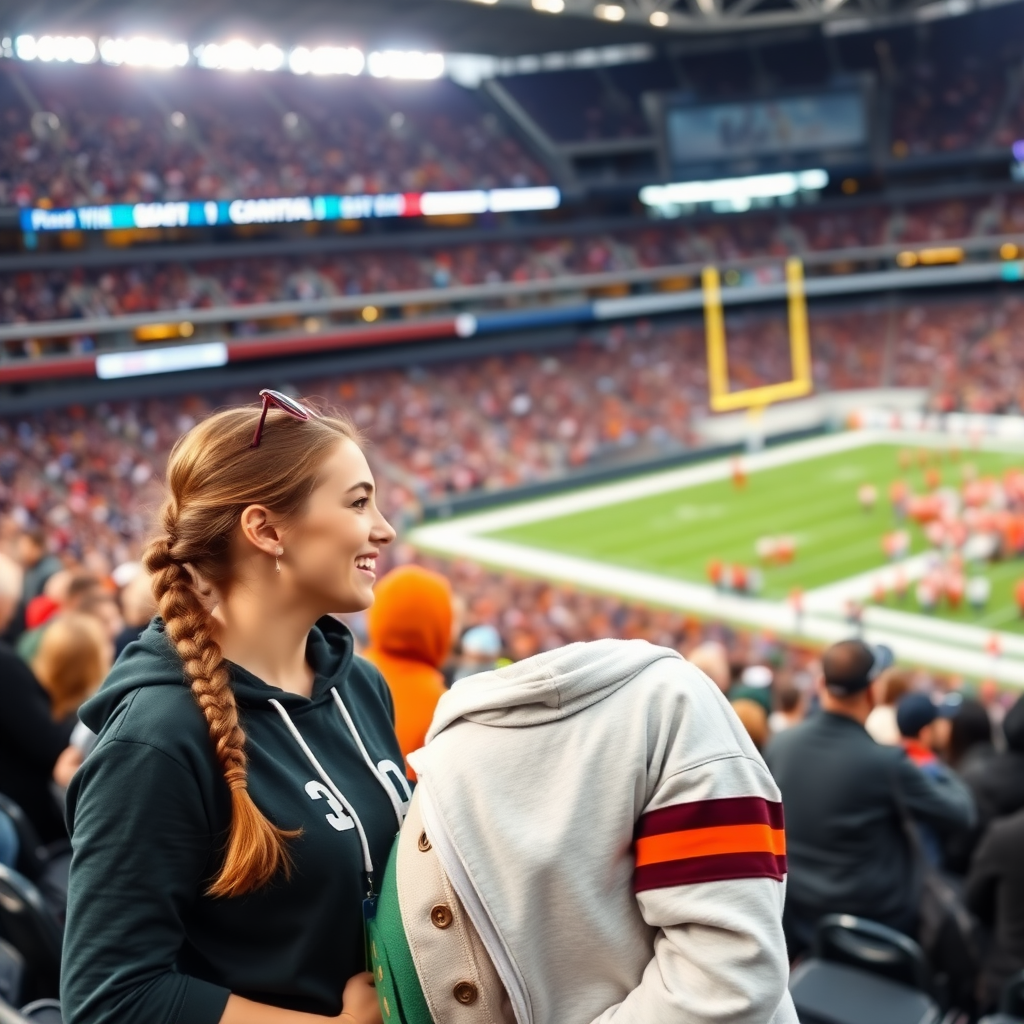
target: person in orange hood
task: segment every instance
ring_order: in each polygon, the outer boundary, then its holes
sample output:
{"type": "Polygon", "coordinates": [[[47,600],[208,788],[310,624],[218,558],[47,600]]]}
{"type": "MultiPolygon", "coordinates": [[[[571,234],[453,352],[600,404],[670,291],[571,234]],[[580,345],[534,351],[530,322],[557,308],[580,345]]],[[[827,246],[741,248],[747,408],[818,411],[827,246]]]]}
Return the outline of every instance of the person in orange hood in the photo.
{"type": "MultiPolygon", "coordinates": [[[[395,727],[403,757],[423,746],[438,700],[446,691],[440,667],[448,656],[451,643],[453,614],[451,589],[448,580],[439,574],[415,565],[406,565],[388,572],[375,587],[375,600],[368,613],[367,629],[370,643],[362,655],[379,668],[390,688],[395,706],[395,727]]],[[[408,778],[415,779],[415,773],[407,767],[408,778]]]]}

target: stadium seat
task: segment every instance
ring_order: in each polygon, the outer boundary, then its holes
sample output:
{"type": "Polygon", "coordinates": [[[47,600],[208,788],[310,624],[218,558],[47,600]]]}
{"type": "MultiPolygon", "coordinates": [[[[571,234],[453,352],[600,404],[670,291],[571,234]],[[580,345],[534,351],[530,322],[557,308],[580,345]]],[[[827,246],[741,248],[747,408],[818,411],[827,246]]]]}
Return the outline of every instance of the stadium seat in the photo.
{"type": "Polygon", "coordinates": [[[25,970],[25,961],[20,952],[4,940],[0,938],[0,1000],[15,1006],[19,1004],[22,990],[25,970]]]}
{"type": "Polygon", "coordinates": [[[37,1000],[22,1007],[20,1012],[25,1019],[40,1024],[63,1024],[59,1000],[47,998],[37,1000]]]}
{"type": "Polygon", "coordinates": [[[39,890],[27,878],[12,870],[0,865],[0,931],[24,958],[25,967],[22,997],[32,999],[58,996],[59,991],[59,976],[62,938],[60,925],[46,905],[39,890]]]}
{"type": "Polygon", "coordinates": [[[929,992],[930,974],[921,948],[904,935],[878,923],[848,915],[829,915],[819,922],[810,958],[799,964],[792,972],[789,985],[801,1024],[932,1024],[941,1020],[940,1008],[929,992]]]}
{"type": "Polygon", "coordinates": [[[71,850],[70,840],[62,840],[49,844],[42,843],[29,819],[20,806],[8,797],[0,793],[0,809],[9,817],[17,832],[19,843],[17,871],[38,887],[47,905],[62,923],[66,912],[68,877],[70,868],[71,850]]]}
{"type": "Polygon", "coordinates": [[[811,955],[825,961],[845,964],[927,992],[931,991],[931,970],[922,948],[906,935],[882,924],[864,918],[843,914],[833,914],[822,918],[818,923],[811,955]]]}

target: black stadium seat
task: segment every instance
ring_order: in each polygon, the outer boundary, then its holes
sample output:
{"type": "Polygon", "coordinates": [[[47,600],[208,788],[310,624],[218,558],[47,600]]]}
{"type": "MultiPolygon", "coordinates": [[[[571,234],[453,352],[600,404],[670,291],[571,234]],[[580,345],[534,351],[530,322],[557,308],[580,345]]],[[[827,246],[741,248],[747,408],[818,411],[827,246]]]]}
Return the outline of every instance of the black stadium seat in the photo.
{"type": "Polygon", "coordinates": [[[0,793],[0,808],[10,819],[18,835],[19,850],[16,868],[21,874],[39,888],[45,901],[62,923],[66,912],[68,878],[71,858],[71,842],[66,839],[47,844],[41,842],[32,823],[19,805],[4,794],[0,793]]]}
{"type": "Polygon", "coordinates": [[[0,933],[25,959],[25,974],[22,998],[33,999],[58,996],[62,937],[60,925],[46,905],[38,889],[19,873],[0,865],[0,933]]]}
{"type": "Polygon", "coordinates": [[[923,952],[911,939],[885,926],[849,915],[829,915],[819,923],[811,957],[799,964],[792,972],[789,985],[801,1024],[936,1024],[942,1018],[940,1009],[928,990],[930,976],[923,952]]]}
{"type": "Polygon", "coordinates": [[[22,1007],[20,1012],[25,1019],[36,1024],[63,1024],[59,1001],[55,999],[41,999],[22,1007]]]}

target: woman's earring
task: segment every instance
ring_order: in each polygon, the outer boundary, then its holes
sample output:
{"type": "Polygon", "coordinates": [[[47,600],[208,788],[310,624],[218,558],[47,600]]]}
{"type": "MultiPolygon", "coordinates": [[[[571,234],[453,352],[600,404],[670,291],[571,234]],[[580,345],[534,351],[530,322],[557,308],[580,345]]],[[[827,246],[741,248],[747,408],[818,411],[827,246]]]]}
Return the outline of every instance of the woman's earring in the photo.
{"type": "Polygon", "coordinates": [[[281,570],[279,559],[279,556],[284,553],[283,547],[278,546],[276,550],[275,562],[276,572],[280,574],[281,570]]]}

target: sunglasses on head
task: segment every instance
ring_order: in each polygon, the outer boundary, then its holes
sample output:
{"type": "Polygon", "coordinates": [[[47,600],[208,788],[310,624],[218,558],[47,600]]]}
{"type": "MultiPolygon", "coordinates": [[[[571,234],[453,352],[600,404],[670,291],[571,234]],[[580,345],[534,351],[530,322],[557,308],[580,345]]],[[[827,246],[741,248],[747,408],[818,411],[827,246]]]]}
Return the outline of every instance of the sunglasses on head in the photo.
{"type": "Polygon", "coordinates": [[[272,406],[279,409],[300,420],[305,421],[318,416],[316,412],[306,407],[299,402],[280,392],[269,389],[262,389],[259,394],[263,402],[261,415],[250,448],[255,448],[259,446],[268,410],[272,406]]]}

